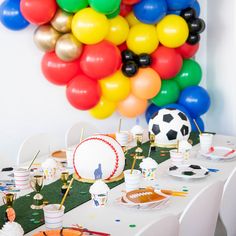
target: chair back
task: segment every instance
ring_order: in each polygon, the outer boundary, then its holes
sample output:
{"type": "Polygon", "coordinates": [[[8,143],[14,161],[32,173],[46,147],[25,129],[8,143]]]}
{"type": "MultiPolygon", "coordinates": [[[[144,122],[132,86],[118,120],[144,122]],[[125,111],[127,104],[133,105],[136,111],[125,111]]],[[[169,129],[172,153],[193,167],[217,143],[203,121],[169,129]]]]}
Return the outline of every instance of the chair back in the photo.
{"type": "Polygon", "coordinates": [[[180,236],[213,236],[215,231],[217,220],[219,209],[221,199],[223,190],[223,182],[218,181],[201,190],[191,201],[187,206],[181,216],[179,220],[180,224],[180,236]]]}
{"type": "Polygon", "coordinates": [[[136,234],[135,236],[178,236],[179,234],[179,224],[178,219],[176,216],[172,215],[168,215],[163,218],[157,221],[156,220],[152,222],[141,230],[141,231],[136,234]]]}

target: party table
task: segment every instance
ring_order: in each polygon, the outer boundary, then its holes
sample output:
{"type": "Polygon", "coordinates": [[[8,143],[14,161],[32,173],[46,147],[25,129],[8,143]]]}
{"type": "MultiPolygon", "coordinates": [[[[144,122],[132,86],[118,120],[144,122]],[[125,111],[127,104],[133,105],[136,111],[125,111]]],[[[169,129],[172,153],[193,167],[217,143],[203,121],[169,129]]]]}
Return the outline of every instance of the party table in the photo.
{"type": "MultiPolygon", "coordinates": [[[[220,169],[218,173],[211,173],[206,178],[195,180],[188,180],[175,178],[170,176],[167,171],[170,165],[169,154],[162,155],[161,149],[152,153],[152,157],[160,163],[158,167],[156,180],[142,183],[144,185],[151,185],[157,188],[164,189],[170,189],[180,191],[184,189],[189,192],[187,197],[172,197],[166,206],[160,209],[146,210],[134,209],[126,208],[117,204],[116,199],[121,196],[124,189],[123,180],[109,185],[112,189],[109,195],[108,205],[102,208],[93,208],[90,200],[90,196],[87,194],[90,184],[74,182],[72,191],[65,204],[67,212],[64,217],[63,226],[70,226],[74,224],[78,224],[91,230],[105,232],[115,236],[118,235],[134,235],[142,228],[153,221],[159,219],[164,215],[169,213],[179,216],[190,201],[202,188],[218,180],[225,181],[236,165],[235,159],[226,162],[209,160],[203,157],[198,154],[199,149],[199,145],[195,145],[192,150],[189,162],[192,164],[196,164],[210,168],[220,169]]],[[[28,236],[40,230],[45,230],[42,220],[43,216],[42,212],[37,215],[29,207],[32,202],[32,194],[22,197],[16,200],[14,206],[17,213],[17,220],[23,227],[28,236]],[[32,230],[38,226],[39,228],[32,230]]],[[[59,203],[61,198],[59,193],[61,184],[59,180],[49,185],[44,187],[43,194],[46,199],[53,203],[59,203]]],[[[222,135],[215,135],[214,140],[214,145],[227,146],[231,148],[236,148],[236,138],[222,135]]],[[[131,149],[126,156],[127,158],[126,168],[130,168],[132,161],[130,154],[134,151],[131,149]]],[[[149,144],[147,143],[143,145],[144,152],[147,153],[149,144]]],[[[196,134],[192,138],[195,143],[198,142],[196,134]]],[[[0,224],[2,224],[3,205],[1,208],[1,220],[0,224]]],[[[139,166],[139,160],[135,165],[139,166]]]]}

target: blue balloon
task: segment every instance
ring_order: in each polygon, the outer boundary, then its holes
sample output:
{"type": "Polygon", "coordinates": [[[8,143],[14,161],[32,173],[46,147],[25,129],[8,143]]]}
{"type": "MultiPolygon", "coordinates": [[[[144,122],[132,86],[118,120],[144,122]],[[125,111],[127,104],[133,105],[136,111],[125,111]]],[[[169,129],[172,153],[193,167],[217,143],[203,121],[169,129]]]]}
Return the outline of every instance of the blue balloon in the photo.
{"type": "Polygon", "coordinates": [[[137,18],[140,21],[147,24],[154,24],[161,20],[166,14],[167,12],[167,5],[166,0],[143,0],[136,4],[135,4],[133,8],[134,14],[137,18]]]}
{"type": "Polygon", "coordinates": [[[180,15],[181,11],[182,10],[168,10],[167,13],[167,15],[172,14],[176,15],[180,15]]]}
{"type": "Polygon", "coordinates": [[[153,104],[150,104],[145,113],[146,122],[149,123],[149,121],[155,112],[159,111],[161,108],[153,104]]]}
{"type": "Polygon", "coordinates": [[[20,0],[7,0],[3,2],[0,7],[0,20],[3,25],[7,28],[13,30],[20,30],[26,28],[29,24],[29,23],[23,16],[20,11],[20,0]]]}
{"type": "Polygon", "coordinates": [[[195,9],[196,11],[197,17],[201,16],[200,15],[201,10],[200,5],[198,1],[195,1],[193,5],[191,7],[195,9]]]}
{"type": "Polygon", "coordinates": [[[207,112],[210,106],[211,101],[208,93],[205,89],[199,86],[191,86],[186,88],[181,92],[178,103],[183,106],[188,110],[192,118],[198,117],[207,112]]]}
{"type": "Polygon", "coordinates": [[[181,10],[186,8],[189,7],[193,6],[193,5],[196,0],[167,0],[168,9],[171,10],[181,10]]]}

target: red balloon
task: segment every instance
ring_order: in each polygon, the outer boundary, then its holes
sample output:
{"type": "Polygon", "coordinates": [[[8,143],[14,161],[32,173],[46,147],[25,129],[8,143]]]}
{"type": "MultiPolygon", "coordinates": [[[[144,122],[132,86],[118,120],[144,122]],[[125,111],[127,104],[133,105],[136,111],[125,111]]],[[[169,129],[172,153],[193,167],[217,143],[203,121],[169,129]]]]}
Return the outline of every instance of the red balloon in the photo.
{"type": "Polygon", "coordinates": [[[118,46],[119,50],[122,51],[128,49],[126,42],[123,43],[119,45],[118,46]]]}
{"type": "Polygon", "coordinates": [[[199,43],[195,44],[196,45],[191,45],[187,43],[184,44],[178,48],[176,48],[176,50],[184,59],[188,59],[194,56],[198,50],[199,48],[199,43]]]}
{"type": "Polygon", "coordinates": [[[120,8],[120,15],[124,17],[128,15],[132,10],[132,6],[130,5],[126,5],[128,4],[121,3],[120,8]]]}
{"type": "Polygon", "coordinates": [[[65,85],[72,79],[77,75],[82,73],[82,72],[79,65],[79,60],[75,60],[71,62],[65,62],[58,58],[54,52],[50,52],[45,54],[42,59],[41,65],[42,71],[47,80],[54,84],[59,85],[65,85]]]}
{"type": "Polygon", "coordinates": [[[168,48],[164,46],[159,46],[156,50],[151,56],[152,58],[152,62],[151,67],[159,74],[162,79],[169,79],[175,76],[180,72],[183,62],[183,60],[181,56],[176,50],[172,48],[168,48]]]}
{"type": "Polygon", "coordinates": [[[20,9],[22,14],[26,20],[33,24],[39,25],[44,24],[50,21],[53,17],[57,9],[57,5],[55,0],[21,0],[20,5],[20,9]]]}
{"type": "Polygon", "coordinates": [[[85,45],[83,53],[80,58],[80,65],[83,72],[88,76],[95,79],[101,79],[108,76],[112,74],[118,69],[120,68],[121,64],[121,54],[119,50],[115,45],[108,41],[102,41],[102,42],[92,45],[85,45]]]}
{"type": "Polygon", "coordinates": [[[142,0],[122,0],[122,3],[129,5],[132,5],[137,3],[141,1],[142,0]]]}
{"type": "Polygon", "coordinates": [[[72,80],[71,80],[67,86],[66,92],[67,98],[72,106],[73,106],[78,109],[83,110],[88,110],[95,106],[99,101],[101,96],[101,90],[98,81],[92,79],[84,75],[78,75],[72,80]]]}

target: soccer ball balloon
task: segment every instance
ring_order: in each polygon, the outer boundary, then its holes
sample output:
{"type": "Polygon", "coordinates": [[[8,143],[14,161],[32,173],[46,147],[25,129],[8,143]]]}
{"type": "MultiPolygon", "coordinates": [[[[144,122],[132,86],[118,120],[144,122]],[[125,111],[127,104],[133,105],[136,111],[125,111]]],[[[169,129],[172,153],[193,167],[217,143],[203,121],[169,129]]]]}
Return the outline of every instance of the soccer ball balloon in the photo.
{"type": "Polygon", "coordinates": [[[160,109],[158,112],[154,113],[149,122],[149,131],[150,133],[155,135],[155,143],[159,146],[175,146],[177,143],[177,141],[186,140],[189,138],[191,130],[191,125],[189,120],[187,116],[181,111],[176,109],[168,108],[163,108],[165,109],[160,109]]]}

